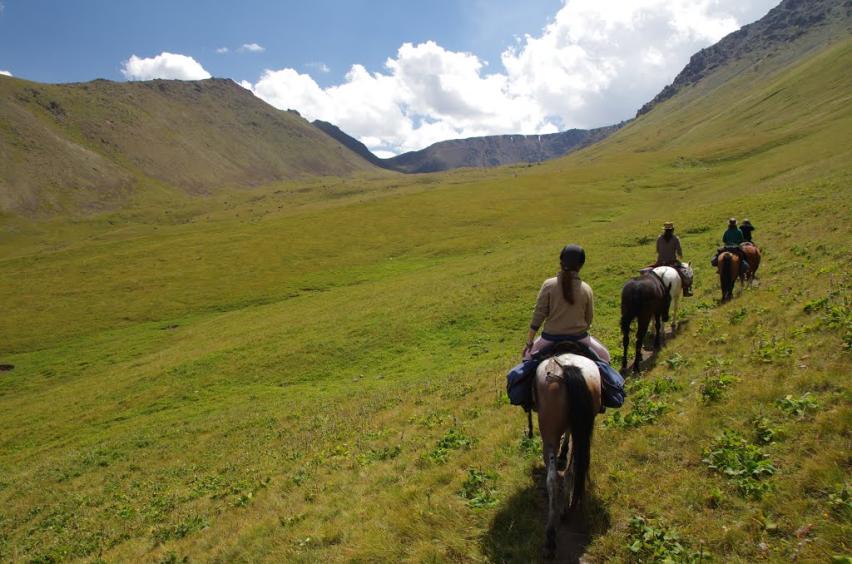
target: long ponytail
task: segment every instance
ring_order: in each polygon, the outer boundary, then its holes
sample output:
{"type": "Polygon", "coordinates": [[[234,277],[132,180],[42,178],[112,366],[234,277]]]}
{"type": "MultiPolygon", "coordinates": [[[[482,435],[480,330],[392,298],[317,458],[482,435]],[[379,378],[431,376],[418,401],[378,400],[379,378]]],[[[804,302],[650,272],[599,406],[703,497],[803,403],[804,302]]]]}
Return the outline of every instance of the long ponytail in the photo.
{"type": "Polygon", "coordinates": [[[575,301],[573,293],[573,287],[572,280],[574,276],[573,275],[576,271],[563,270],[561,280],[561,286],[564,299],[570,304],[573,305],[575,301]]]}

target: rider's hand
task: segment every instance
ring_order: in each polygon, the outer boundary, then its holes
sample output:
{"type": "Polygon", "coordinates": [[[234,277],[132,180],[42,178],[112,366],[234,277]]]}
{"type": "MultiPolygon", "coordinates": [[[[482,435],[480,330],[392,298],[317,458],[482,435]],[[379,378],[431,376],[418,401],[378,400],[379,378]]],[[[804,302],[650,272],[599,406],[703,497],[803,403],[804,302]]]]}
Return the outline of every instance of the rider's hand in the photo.
{"type": "Polygon", "coordinates": [[[532,342],[527,342],[522,352],[522,358],[526,358],[527,355],[531,349],[533,344],[532,342]]]}

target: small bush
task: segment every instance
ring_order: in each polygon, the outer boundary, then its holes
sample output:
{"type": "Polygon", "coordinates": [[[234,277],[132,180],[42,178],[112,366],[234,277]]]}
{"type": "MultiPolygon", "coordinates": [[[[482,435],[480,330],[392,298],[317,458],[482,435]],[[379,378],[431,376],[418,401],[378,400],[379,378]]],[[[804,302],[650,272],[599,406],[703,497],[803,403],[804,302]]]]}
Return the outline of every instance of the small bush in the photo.
{"type": "Polygon", "coordinates": [[[731,312],[729,316],[729,320],[732,325],[736,325],[742,323],[748,313],[746,307],[742,307],[738,309],[731,312]]]}
{"type": "Polygon", "coordinates": [[[755,431],[756,443],[763,445],[767,445],[774,442],[779,433],[771,424],[770,420],[766,417],[759,417],[754,420],[753,425],[755,431]]]}
{"type": "Polygon", "coordinates": [[[662,414],[665,412],[668,406],[665,402],[655,400],[645,397],[635,398],[632,404],[632,408],[625,416],[619,411],[615,411],[610,417],[605,420],[604,426],[608,427],[623,428],[630,428],[652,423],[662,414]]]}
{"type": "Polygon", "coordinates": [[[398,457],[401,452],[401,447],[397,445],[375,448],[371,448],[365,453],[357,455],[356,459],[362,466],[374,462],[390,460],[398,457]]]}
{"type": "Polygon", "coordinates": [[[665,360],[666,365],[672,370],[676,370],[681,367],[688,366],[690,363],[689,359],[685,357],[679,353],[676,353],[671,356],[665,360]]]}
{"type": "Polygon", "coordinates": [[[776,402],[781,409],[790,415],[802,418],[810,411],[814,411],[819,408],[819,404],[809,391],[798,398],[794,398],[789,394],[776,402]]]}
{"type": "Polygon", "coordinates": [[[653,520],[647,519],[641,516],[632,516],[629,523],[628,540],[628,549],[637,560],[644,562],[698,562],[704,559],[709,559],[709,555],[701,551],[690,552],[687,543],[681,540],[676,532],[653,520]]]}
{"type": "Polygon", "coordinates": [[[524,433],[519,442],[519,450],[525,457],[530,458],[540,457],[542,454],[542,450],[541,441],[536,437],[530,438],[524,433]]]}
{"type": "Polygon", "coordinates": [[[699,391],[704,402],[708,404],[718,402],[722,397],[726,389],[733,383],[739,381],[734,375],[724,374],[723,375],[706,377],[700,386],[699,391]]]}
{"type": "Polygon", "coordinates": [[[462,498],[467,500],[469,506],[475,508],[487,508],[495,506],[497,502],[496,491],[496,485],[497,475],[492,472],[484,472],[478,469],[469,469],[468,474],[459,493],[462,498]]]}
{"type": "Polygon", "coordinates": [[[726,431],[716,439],[713,445],[705,449],[703,461],[710,468],[724,475],[735,484],[740,494],[753,499],[759,499],[771,486],[762,479],[774,475],[776,469],[766,455],[757,445],[751,444],[736,432],[726,431]]]}
{"type": "Polygon", "coordinates": [[[836,490],[828,495],[828,505],[831,512],[836,515],[846,520],[852,520],[852,487],[848,483],[837,486],[836,490]]]}
{"type": "Polygon", "coordinates": [[[472,447],[474,443],[474,439],[465,435],[459,429],[452,428],[439,440],[436,446],[426,457],[434,463],[446,463],[450,450],[464,449],[468,449],[472,447]]]}
{"type": "Polygon", "coordinates": [[[792,346],[786,341],[775,336],[768,337],[764,334],[756,341],[753,349],[753,353],[757,360],[764,363],[772,363],[779,362],[791,356],[792,352],[792,346]]]}

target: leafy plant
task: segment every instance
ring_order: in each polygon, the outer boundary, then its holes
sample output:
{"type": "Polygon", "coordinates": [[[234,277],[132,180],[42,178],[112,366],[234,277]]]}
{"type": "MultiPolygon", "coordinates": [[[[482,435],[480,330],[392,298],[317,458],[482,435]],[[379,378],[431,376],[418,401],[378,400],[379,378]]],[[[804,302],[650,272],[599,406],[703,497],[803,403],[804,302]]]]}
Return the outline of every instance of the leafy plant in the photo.
{"type": "Polygon", "coordinates": [[[486,508],[495,506],[497,502],[496,491],[496,485],[497,475],[493,472],[483,472],[482,470],[470,468],[466,478],[459,493],[460,496],[468,501],[468,505],[475,508],[486,508]]]}
{"type": "Polygon", "coordinates": [[[720,435],[713,444],[704,451],[703,461],[710,468],[724,475],[736,485],[738,491],[743,495],[750,498],[759,499],[771,487],[768,483],[762,480],[775,474],[775,469],[767,454],[763,453],[759,446],[751,444],[739,434],[729,430],[720,435]]]}
{"type": "Polygon", "coordinates": [[[398,457],[402,450],[400,445],[394,445],[375,448],[371,448],[365,453],[360,454],[356,456],[356,459],[362,466],[373,462],[389,460],[398,457]]]}
{"type": "Polygon", "coordinates": [[[852,486],[847,483],[836,486],[836,490],[828,495],[828,506],[833,513],[847,520],[852,520],[852,486]]]}
{"type": "Polygon", "coordinates": [[[671,369],[675,370],[681,367],[690,365],[690,360],[679,353],[675,353],[665,360],[666,365],[671,369]]]}
{"type": "Polygon", "coordinates": [[[536,437],[530,438],[524,433],[519,442],[519,450],[525,457],[532,458],[541,456],[542,450],[541,441],[536,437]]]}
{"type": "Polygon", "coordinates": [[[434,463],[446,463],[450,450],[464,449],[468,449],[472,447],[475,441],[456,428],[451,428],[438,442],[433,450],[426,457],[434,463]]]}
{"type": "Polygon", "coordinates": [[[773,335],[769,337],[764,334],[759,337],[754,346],[753,353],[757,360],[766,363],[771,363],[778,362],[791,356],[792,352],[792,347],[788,342],[773,335]]]}
{"type": "Polygon", "coordinates": [[[632,404],[632,409],[624,416],[621,411],[616,411],[608,418],[604,421],[604,426],[608,427],[623,428],[629,428],[636,427],[654,422],[659,416],[665,412],[668,406],[664,401],[658,401],[645,397],[635,398],[632,404]]]}
{"type": "Polygon", "coordinates": [[[819,404],[815,398],[808,391],[797,399],[789,394],[776,402],[780,408],[790,415],[802,418],[806,415],[808,411],[814,411],[819,408],[819,404]]]}
{"type": "Polygon", "coordinates": [[[778,435],[778,430],[772,426],[771,421],[766,417],[759,417],[754,420],[753,425],[755,431],[756,441],[758,444],[767,445],[775,441],[775,440],[778,435]]]}
{"type": "Polygon", "coordinates": [[[705,559],[709,559],[709,555],[702,551],[689,551],[689,544],[681,540],[677,532],[666,527],[662,522],[636,515],[629,520],[628,541],[628,550],[641,562],[682,562],[686,563],[699,562],[705,559]]]}
{"type": "Polygon", "coordinates": [[[722,397],[725,390],[733,383],[737,382],[738,378],[729,374],[706,377],[700,386],[699,391],[703,399],[704,403],[714,403],[719,401],[722,397]]]}

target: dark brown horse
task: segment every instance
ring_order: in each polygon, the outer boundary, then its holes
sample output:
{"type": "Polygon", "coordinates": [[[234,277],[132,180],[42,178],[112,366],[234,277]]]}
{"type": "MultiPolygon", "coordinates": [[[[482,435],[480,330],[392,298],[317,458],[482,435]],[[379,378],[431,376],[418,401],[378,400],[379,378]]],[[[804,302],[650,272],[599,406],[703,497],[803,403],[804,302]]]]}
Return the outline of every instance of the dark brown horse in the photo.
{"type": "Polygon", "coordinates": [[[733,297],[733,292],[736,280],[739,278],[742,285],[742,276],[740,275],[741,265],[741,260],[739,256],[732,252],[725,251],[718,256],[718,264],[720,283],[722,294],[722,302],[727,301],[733,297]]]}
{"type": "Polygon", "coordinates": [[[629,280],[623,287],[621,297],[621,329],[623,337],[623,354],[621,370],[623,374],[627,369],[628,352],[630,328],[633,319],[638,319],[637,326],[635,353],[635,360],[633,364],[633,372],[638,373],[640,369],[642,343],[646,335],[651,318],[654,317],[656,333],[654,344],[655,350],[659,350],[662,345],[663,335],[662,322],[669,320],[669,311],[671,303],[670,287],[665,284],[661,278],[652,271],[639,277],[629,280]]]}
{"type": "Polygon", "coordinates": [[[745,275],[745,280],[750,283],[756,278],[756,273],[760,265],[761,259],[761,253],[759,248],[752,243],[743,243],[740,247],[745,256],[745,258],[749,266],[749,268],[745,275]]]}

